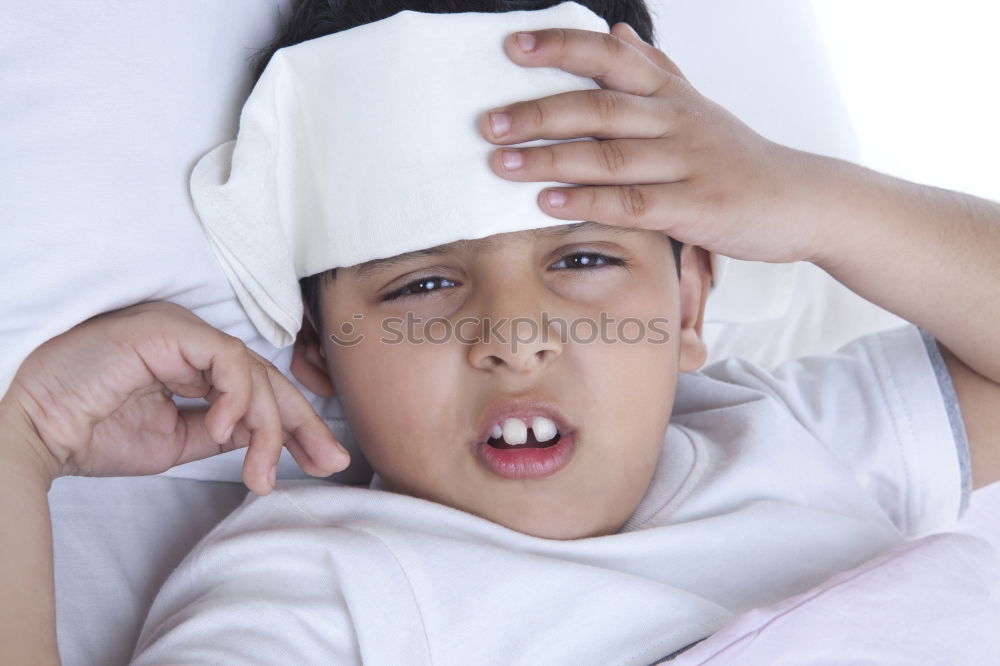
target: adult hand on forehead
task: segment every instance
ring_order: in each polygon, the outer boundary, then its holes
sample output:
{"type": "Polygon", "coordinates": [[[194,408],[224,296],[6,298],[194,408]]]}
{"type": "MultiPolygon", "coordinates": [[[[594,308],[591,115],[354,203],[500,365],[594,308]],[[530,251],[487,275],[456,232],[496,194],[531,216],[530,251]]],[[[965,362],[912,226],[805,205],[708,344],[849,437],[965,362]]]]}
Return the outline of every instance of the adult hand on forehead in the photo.
{"type": "Polygon", "coordinates": [[[578,30],[554,29],[508,35],[503,45],[509,57],[520,66],[557,68],[594,79],[601,88],[568,92],[539,99],[518,102],[487,112],[480,120],[480,131],[491,143],[508,146],[538,139],[560,140],[592,137],[597,141],[570,141],[539,147],[497,149],[490,158],[491,167],[498,175],[513,181],[555,181],[580,186],[542,190],[538,202],[545,213],[557,218],[658,230],[684,242],[738,259],[779,262],[814,259],[820,246],[818,218],[805,176],[821,169],[814,156],[767,140],[720,106],[698,93],[666,54],[641,40],[626,23],[617,23],[610,34],[578,30]],[[562,205],[549,197],[563,195],[562,205]]]}

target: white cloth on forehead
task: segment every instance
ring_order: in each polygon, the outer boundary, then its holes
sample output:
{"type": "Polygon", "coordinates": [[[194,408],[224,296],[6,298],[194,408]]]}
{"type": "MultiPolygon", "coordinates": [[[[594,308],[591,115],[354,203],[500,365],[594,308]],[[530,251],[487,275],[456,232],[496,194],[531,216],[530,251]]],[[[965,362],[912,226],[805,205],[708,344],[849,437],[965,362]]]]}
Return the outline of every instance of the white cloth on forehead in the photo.
{"type": "MultiPolygon", "coordinates": [[[[536,202],[540,189],[562,183],[514,182],[498,177],[487,164],[495,147],[480,135],[476,123],[484,111],[510,103],[599,86],[592,80],[554,68],[526,68],[513,63],[503,51],[503,38],[512,32],[557,27],[609,32],[607,21],[573,1],[542,10],[495,13],[434,14],[404,11],[389,18],[277,50],[243,107],[237,139],[217,147],[196,163],[190,183],[193,200],[212,247],[247,314],[264,337],[277,347],[291,345],[302,323],[303,307],[298,279],[319,272],[460,240],[572,223],[545,215],[536,202]]],[[[716,285],[724,272],[724,258],[712,256],[716,285]]],[[[555,141],[540,140],[520,145],[548,145],[555,141]]],[[[765,308],[758,302],[751,305],[758,315],[765,308]]]]}

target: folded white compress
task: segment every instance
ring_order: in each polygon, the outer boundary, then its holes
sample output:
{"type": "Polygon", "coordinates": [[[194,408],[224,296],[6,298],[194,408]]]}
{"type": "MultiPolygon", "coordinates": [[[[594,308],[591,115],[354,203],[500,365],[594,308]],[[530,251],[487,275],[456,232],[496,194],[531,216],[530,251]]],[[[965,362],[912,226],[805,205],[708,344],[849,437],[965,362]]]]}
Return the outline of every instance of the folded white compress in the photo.
{"type": "MultiPolygon", "coordinates": [[[[430,14],[404,11],[387,19],[277,50],[243,108],[237,140],[219,146],[200,159],[191,176],[191,194],[212,246],[247,313],[263,336],[279,348],[293,342],[304,313],[297,279],[323,271],[460,240],[572,223],[546,215],[536,203],[540,189],[561,183],[511,182],[494,174],[487,163],[495,147],[481,136],[476,124],[484,111],[519,101],[599,86],[592,80],[554,68],[525,68],[511,62],[502,47],[505,36],[516,31],[559,27],[608,32],[608,24],[590,10],[572,1],[543,10],[500,13],[430,14]]],[[[777,317],[792,292],[792,265],[770,267],[773,289],[757,283],[750,299],[744,295],[734,303],[732,320],[739,320],[739,309],[758,319],[773,311],[777,317]]],[[[713,255],[713,272],[717,286],[725,269],[724,258],[713,255]]],[[[521,146],[546,145],[554,141],[538,140],[521,146]]]]}

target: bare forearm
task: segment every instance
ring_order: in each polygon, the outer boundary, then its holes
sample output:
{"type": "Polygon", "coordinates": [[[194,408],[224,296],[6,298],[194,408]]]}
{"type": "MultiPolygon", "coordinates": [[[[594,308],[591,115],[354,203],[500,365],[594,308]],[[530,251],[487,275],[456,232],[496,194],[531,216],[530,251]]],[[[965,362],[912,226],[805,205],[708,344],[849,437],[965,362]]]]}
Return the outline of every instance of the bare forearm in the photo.
{"type": "Polygon", "coordinates": [[[44,467],[20,439],[23,435],[4,418],[0,408],[0,601],[0,643],[3,647],[4,664],[59,664],[56,637],[52,534],[47,494],[52,479],[44,467]]]}
{"type": "Polygon", "coordinates": [[[912,183],[841,161],[823,157],[810,161],[804,171],[807,191],[816,198],[812,213],[823,223],[825,241],[813,260],[844,285],[866,299],[927,330],[974,371],[995,382],[1000,382],[1000,345],[996,331],[1000,321],[1000,204],[957,192],[912,183]]]}

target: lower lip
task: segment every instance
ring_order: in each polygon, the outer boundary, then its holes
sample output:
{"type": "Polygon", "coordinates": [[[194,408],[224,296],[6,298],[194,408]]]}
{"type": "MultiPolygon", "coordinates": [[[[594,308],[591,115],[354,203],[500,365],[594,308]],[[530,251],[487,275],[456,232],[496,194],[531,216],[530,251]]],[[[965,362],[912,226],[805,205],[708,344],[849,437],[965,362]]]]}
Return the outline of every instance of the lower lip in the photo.
{"type": "Polygon", "coordinates": [[[477,449],[478,457],[488,469],[500,477],[514,480],[543,478],[556,473],[568,463],[575,449],[575,433],[562,435],[555,445],[545,448],[528,447],[517,449],[497,449],[484,442],[479,444],[477,449]]]}

